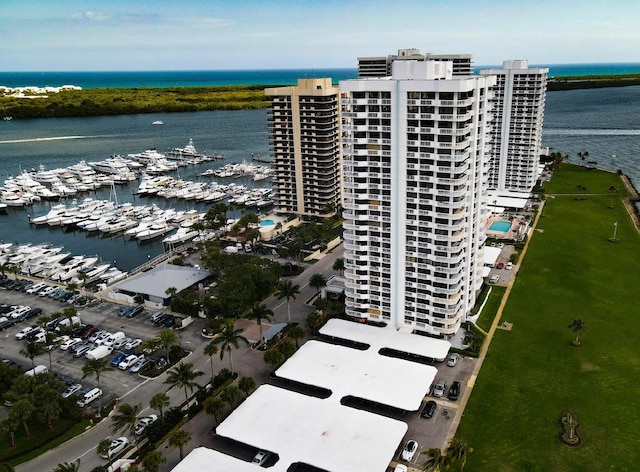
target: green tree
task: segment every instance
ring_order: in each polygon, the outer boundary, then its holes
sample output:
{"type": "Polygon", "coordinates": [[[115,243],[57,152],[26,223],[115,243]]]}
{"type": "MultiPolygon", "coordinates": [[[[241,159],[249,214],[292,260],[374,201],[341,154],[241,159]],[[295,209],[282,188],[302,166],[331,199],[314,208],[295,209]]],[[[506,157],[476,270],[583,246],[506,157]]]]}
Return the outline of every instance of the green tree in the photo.
{"type": "Polygon", "coordinates": [[[231,384],[224,389],[221,393],[220,398],[228,404],[232,408],[239,402],[241,395],[240,389],[236,385],[231,384]]]}
{"type": "Polygon", "coordinates": [[[449,446],[447,450],[447,456],[453,461],[460,462],[460,471],[463,472],[467,459],[469,454],[473,452],[473,448],[469,447],[467,443],[459,439],[454,437],[449,442],[449,446]]]}
{"type": "Polygon", "coordinates": [[[295,343],[296,349],[300,346],[297,345],[299,340],[304,338],[306,334],[305,330],[300,325],[296,324],[296,325],[290,327],[288,331],[287,332],[287,336],[293,339],[294,339],[295,343]]]}
{"type": "Polygon", "coordinates": [[[60,389],[56,387],[56,384],[51,382],[43,382],[35,387],[33,391],[32,398],[33,403],[39,407],[36,412],[39,417],[46,422],[49,428],[51,429],[53,420],[58,418],[63,410],[61,403],[62,399],[60,395],[60,389]]]}
{"type": "Polygon", "coordinates": [[[338,257],[335,261],[332,267],[334,271],[335,270],[339,272],[340,276],[342,276],[345,268],[345,261],[343,257],[338,257]]]}
{"type": "Polygon", "coordinates": [[[250,392],[256,389],[256,383],[254,379],[250,376],[244,376],[239,379],[238,388],[245,394],[245,398],[247,398],[250,392]]]}
{"type": "Polygon", "coordinates": [[[111,444],[111,440],[109,439],[102,439],[98,444],[96,448],[96,453],[101,456],[108,456],[109,449],[111,444]]]}
{"type": "Polygon", "coordinates": [[[449,468],[451,463],[451,459],[438,448],[431,448],[421,452],[423,454],[427,456],[427,458],[422,466],[423,468],[422,470],[426,472],[438,472],[445,468],[449,468]]]}
{"type": "Polygon", "coordinates": [[[23,426],[27,437],[31,436],[28,424],[32,419],[36,411],[35,407],[30,399],[25,397],[15,402],[10,409],[9,418],[13,419],[16,422],[20,422],[23,426]]]}
{"type": "Polygon", "coordinates": [[[204,401],[203,406],[206,414],[214,417],[217,426],[219,422],[219,415],[222,411],[224,407],[225,403],[220,397],[216,396],[217,397],[207,397],[204,401]]]}
{"type": "Polygon", "coordinates": [[[262,322],[265,321],[269,322],[274,314],[272,310],[268,309],[265,304],[255,303],[251,311],[247,314],[246,319],[255,320],[259,327],[260,339],[260,343],[262,340],[262,322]]]}
{"type": "Polygon", "coordinates": [[[578,337],[586,331],[586,325],[585,321],[580,318],[577,318],[572,320],[568,326],[569,330],[570,328],[576,336],[574,341],[572,343],[573,346],[580,346],[581,344],[578,337]]]}
{"type": "Polygon", "coordinates": [[[288,359],[295,353],[296,349],[294,343],[289,340],[285,340],[279,343],[276,349],[282,353],[286,361],[288,359]]]}
{"type": "Polygon", "coordinates": [[[309,285],[316,290],[316,295],[320,294],[321,289],[325,287],[326,285],[327,280],[326,279],[323,275],[319,273],[312,274],[309,280],[309,285]]]}
{"type": "Polygon", "coordinates": [[[277,349],[271,349],[264,353],[264,359],[266,363],[272,366],[274,370],[278,368],[284,361],[285,357],[281,351],[277,349]]]}
{"type": "Polygon", "coordinates": [[[324,318],[321,312],[316,310],[309,314],[307,318],[307,323],[314,333],[317,333],[324,323],[324,318]]]}
{"type": "Polygon", "coordinates": [[[29,341],[24,348],[19,351],[25,357],[29,358],[32,364],[32,368],[35,369],[35,358],[41,355],[45,352],[44,346],[40,343],[33,341],[29,341]]]}
{"type": "Polygon", "coordinates": [[[51,372],[53,371],[52,366],[52,352],[55,347],[59,346],[61,342],[59,338],[60,338],[56,333],[52,332],[47,332],[45,335],[45,339],[43,345],[44,349],[48,355],[49,361],[49,371],[51,372]]]}
{"type": "Polygon", "coordinates": [[[0,464],[0,472],[14,472],[15,469],[9,463],[5,462],[1,463],[0,464]]]}
{"type": "Polygon", "coordinates": [[[170,385],[169,390],[175,387],[184,389],[185,397],[185,401],[188,401],[188,391],[192,391],[200,385],[194,380],[205,373],[194,370],[192,363],[185,363],[181,362],[168,372],[167,378],[164,383],[170,385]]]}
{"type": "Polygon", "coordinates": [[[183,449],[188,443],[191,439],[191,434],[187,431],[180,429],[174,431],[169,435],[168,439],[168,443],[171,447],[175,447],[179,449],[179,455],[181,462],[184,458],[183,449]]]}
{"type": "Polygon", "coordinates": [[[214,378],[214,375],[213,356],[217,354],[219,350],[217,345],[213,342],[209,342],[204,348],[204,354],[210,356],[211,377],[212,382],[214,378]]]}
{"type": "Polygon", "coordinates": [[[133,435],[136,441],[137,446],[137,437],[134,433],[135,429],[135,425],[138,420],[138,416],[140,412],[141,408],[140,404],[133,406],[127,403],[119,404],[117,411],[112,415],[111,432],[114,434],[125,429],[129,435],[133,435]]]}
{"type": "Polygon", "coordinates": [[[170,406],[170,397],[164,392],[158,392],[151,397],[150,402],[150,407],[156,410],[160,413],[160,417],[163,418],[163,408],[170,406]]]}
{"type": "Polygon", "coordinates": [[[158,450],[154,450],[149,452],[142,461],[142,466],[146,472],[159,472],[160,465],[166,462],[166,458],[158,450]]]}
{"type": "Polygon", "coordinates": [[[220,359],[223,359],[225,351],[228,352],[230,361],[232,375],[234,372],[232,353],[233,348],[238,349],[240,343],[249,344],[248,340],[242,335],[242,329],[234,329],[233,320],[225,320],[219,337],[213,340],[216,345],[220,345],[220,359]]]}
{"type": "Polygon", "coordinates": [[[294,285],[290,280],[286,280],[281,282],[277,284],[275,296],[280,300],[284,299],[286,300],[288,313],[288,322],[291,322],[290,300],[295,299],[298,294],[300,293],[300,289],[299,285],[294,285]]]}
{"type": "Polygon", "coordinates": [[[170,363],[169,352],[170,354],[170,348],[174,345],[179,341],[178,335],[171,329],[164,329],[158,333],[157,338],[160,344],[165,350],[166,354],[167,362],[170,363]]]}
{"type": "MultiPolygon", "coordinates": [[[[103,358],[104,359],[89,359],[82,368],[83,375],[82,378],[83,379],[88,376],[95,376],[99,388],[101,387],[100,380],[103,373],[114,370],[107,364],[107,360],[103,358]]],[[[101,414],[101,395],[98,399],[98,416],[102,415],[101,414]]]]}
{"type": "Polygon", "coordinates": [[[80,460],[79,458],[72,462],[66,462],[59,464],[58,465],[52,472],[79,472],[80,460]]]}

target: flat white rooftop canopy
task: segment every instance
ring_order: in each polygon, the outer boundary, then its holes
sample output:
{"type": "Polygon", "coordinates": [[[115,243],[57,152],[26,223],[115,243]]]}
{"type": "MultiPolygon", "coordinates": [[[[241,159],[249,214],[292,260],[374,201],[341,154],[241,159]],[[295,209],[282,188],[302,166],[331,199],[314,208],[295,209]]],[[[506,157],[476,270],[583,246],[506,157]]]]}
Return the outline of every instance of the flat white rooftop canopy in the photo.
{"type": "Polygon", "coordinates": [[[350,395],[409,411],[418,411],[425,394],[435,378],[437,371],[435,367],[381,355],[370,349],[363,351],[316,341],[308,341],[281,367],[276,372],[277,376],[311,385],[323,387],[332,390],[331,400],[338,402],[344,397],[350,395]]]}
{"type": "MultiPolygon", "coordinates": [[[[270,470],[274,472],[285,472],[292,463],[302,462],[333,472],[385,472],[408,428],[403,422],[347,407],[331,401],[311,397],[268,385],[262,385],[233,412],[217,429],[217,434],[278,454],[280,459],[270,470]]],[[[207,470],[226,470],[211,459],[207,464],[207,470]]],[[[197,472],[195,468],[186,468],[179,471],[197,472]]]]}
{"type": "Polygon", "coordinates": [[[519,192],[501,191],[499,193],[497,191],[493,192],[489,192],[487,198],[488,207],[501,207],[521,209],[525,208],[528,199],[532,197],[530,193],[519,192]]]}
{"type": "Polygon", "coordinates": [[[320,330],[321,334],[338,338],[369,344],[372,350],[376,352],[383,348],[389,348],[399,351],[435,359],[445,359],[451,347],[451,343],[444,340],[397,331],[393,328],[389,327],[380,328],[366,324],[337,319],[330,319],[320,330]]]}
{"type": "Polygon", "coordinates": [[[177,466],[172,469],[172,472],[189,472],[212,471],[254,472],[259,471],[255,465],[217,451],[203,447],[198,447],[191,451],[177,466]]]}
{"type": "Polygon", "coordinates": [[[488,265],[495,264],[502,250],[501,248],[497,247],[486,246],[482,249],[483,253],[483,263],[488,265]]]}

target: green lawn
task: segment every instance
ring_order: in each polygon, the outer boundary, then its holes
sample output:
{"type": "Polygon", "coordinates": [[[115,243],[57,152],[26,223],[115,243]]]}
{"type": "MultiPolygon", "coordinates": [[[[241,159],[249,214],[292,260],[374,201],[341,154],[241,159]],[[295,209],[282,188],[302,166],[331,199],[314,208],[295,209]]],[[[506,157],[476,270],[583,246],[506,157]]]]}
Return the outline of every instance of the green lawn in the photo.
{"type": "Polygon", "coordinates": [[[625,189],[616,175],[564,165],[547,187],[547,193],[556,195],[549,199],[534,235],[502,317],[513,323],[513,331],[497,330],[457,434],[474,448],[465,471],[634,471],[639,469],[640,450],[637,446],[640,435],[640,422],[636,416],[640,409],[637,382],[640,372],[636,302],[634,296],[640,284],[640,239],[620,200],[625,189]],[[579,433],[584,442],[581,449],[570,449],[558,443],[560,411],[571,410],[580,422],[579,433]],[[567,326],[577,316],[586,321],[587,329],[579,349],[569,345],[574,336],[567,326]],[[591,192],[607,194],[578,200],[573,196],[561,196],[562,192],[574,193],[578,184],[588,186],[591,192]],[[611,210],[608,189],[612,184],[621,190],[611,210]],[[618,221],[618,243],[610,243],[614,221],[618,221]]]}

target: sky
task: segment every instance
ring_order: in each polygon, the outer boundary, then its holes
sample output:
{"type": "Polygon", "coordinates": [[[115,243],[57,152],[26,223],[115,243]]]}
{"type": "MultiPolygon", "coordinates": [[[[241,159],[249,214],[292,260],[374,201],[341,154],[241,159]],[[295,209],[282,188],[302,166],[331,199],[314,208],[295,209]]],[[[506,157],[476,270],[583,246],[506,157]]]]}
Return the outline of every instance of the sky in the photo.
{"type": "Polygon", "coordinates": [[[640,62],[640,1],[635,0],[346,0],[132,0],[0,0],[0,71],[231,70],[309,68],[356,68],[358,56],[385,56],[403,48],[418,48],[421,52],[473,54],[475,65],[498,65],[507,59],[528,59],[530,64],[640,62]]]}

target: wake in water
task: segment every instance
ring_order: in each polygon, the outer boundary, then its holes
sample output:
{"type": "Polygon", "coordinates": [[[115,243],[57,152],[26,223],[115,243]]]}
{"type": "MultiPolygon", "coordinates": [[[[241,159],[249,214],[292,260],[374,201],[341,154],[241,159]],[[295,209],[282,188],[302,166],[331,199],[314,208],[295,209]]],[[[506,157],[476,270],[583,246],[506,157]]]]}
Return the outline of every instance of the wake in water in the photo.
{"type": "Polygon", "coordinates": [[[547,135],[583,136],[585,135],[608,136],[629,136],[640,135],[640,129],[571,129],[565,128],[551,129],[545,128],[543,132],[547,135]]]}
{"type": "Polygon", "coordinates": [[[0,144],[9,144],[24,143],[44,141],[66,140],[79,139],[84,139],[106,137],[110,137],[113,135],[94,135],[92,136],[64,136],[56,137],[34,138],[24,139],[8,140],[0,141],[0,144]]]}

